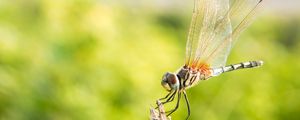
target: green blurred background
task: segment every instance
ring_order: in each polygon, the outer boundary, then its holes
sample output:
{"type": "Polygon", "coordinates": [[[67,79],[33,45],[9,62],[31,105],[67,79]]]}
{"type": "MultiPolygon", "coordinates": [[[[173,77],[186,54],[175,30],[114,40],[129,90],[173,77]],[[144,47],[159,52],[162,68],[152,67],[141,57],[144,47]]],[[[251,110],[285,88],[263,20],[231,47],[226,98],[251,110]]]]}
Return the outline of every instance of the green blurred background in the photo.
{"type": "MultiPolygon", "coordinates": [[[[131,0],[86,0],[69,0],[65,1],[55,0],[0,0],[0,120],[137,120],[148,119],[150,105],[154,106],[156,99],[162,97],[167,93],[160,85],[161,77],[165,71],[176,71],[184,62],[185,43],[190,22],[193,1],[167,0],[156,1],[146,0],[135,1],[131,0]]],[[[191,120],[287,120],[300,120],[300,113],[300,59],[300,10],[285,4],[278,3],[279,0],[274,0],[265,5],[267,9],[258,18],[249,29],[244,32],[229,57],[227,64],[251,60],[265,60],[264,66],[256,69],[242,70],[224,74],[201,83],[188,91],[192,111],[191,120]]],[[[180,109],[171,116],[175,120],[185,119],[187,112],[186,107],[183,100],[180,109]]],[[[172,108],[172,104],[166,106],[167,110],[172,108]]]]}

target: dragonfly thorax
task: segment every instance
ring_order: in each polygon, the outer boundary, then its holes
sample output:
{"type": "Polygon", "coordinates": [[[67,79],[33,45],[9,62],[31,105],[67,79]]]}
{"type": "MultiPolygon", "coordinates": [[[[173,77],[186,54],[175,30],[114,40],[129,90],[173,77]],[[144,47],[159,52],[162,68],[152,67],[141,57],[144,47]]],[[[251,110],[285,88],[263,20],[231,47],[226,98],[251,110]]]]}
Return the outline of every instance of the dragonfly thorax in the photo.
{"type": "Polygon", "coordinates": [[[200,79],[203,79],[200,71],[188,68],[183,67],[178,71],[177,75],[180,76],[180,77],[182,88],[187,89],[199,82],[200,79]]]}
{"type": "Polygon", "coordinates": [[[203,73],[201,72],[203,71],[191,69],[186,67],[181,67],[176,73],[172,73],[168,72],[164,74],[162,79],[161,84],[167,91],[170,91],[185,88],[183,89],[187,89],[199,83],[199,80],[205,80],[209,78],[211,76],[207,76],[207,74],[203,73]]]}

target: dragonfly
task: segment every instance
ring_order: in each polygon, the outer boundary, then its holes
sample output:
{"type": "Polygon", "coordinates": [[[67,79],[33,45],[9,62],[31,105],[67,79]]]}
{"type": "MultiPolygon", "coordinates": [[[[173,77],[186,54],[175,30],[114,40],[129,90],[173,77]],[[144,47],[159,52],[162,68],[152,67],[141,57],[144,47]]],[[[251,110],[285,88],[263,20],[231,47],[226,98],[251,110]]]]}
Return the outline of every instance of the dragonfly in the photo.
{"type": "Polygon", "coordinates": [[[185,60],[184,65],[175,72],[166,72],[162,78],[161,84],[169,93],[164,97],[159,99],[164,104],[172,102],[177,97],[176,107],[167,112],[167,116],[169,116],[178,109],[180,100],[183,94],[188,110],[187,120],[189,117],[191,112],[188,98],[186,92],[186,90],[196,85],[200,82],[227,72],[241,69],[258,67],[263,65],[263,61],[260,60],[243,62],[235,64],[225,65],[231,49],[238,37],[250,24],[254,19],[262,5],[263,0],[194,0],[194,5],[191,24],[189,29],[186,47],[185,60]]]}

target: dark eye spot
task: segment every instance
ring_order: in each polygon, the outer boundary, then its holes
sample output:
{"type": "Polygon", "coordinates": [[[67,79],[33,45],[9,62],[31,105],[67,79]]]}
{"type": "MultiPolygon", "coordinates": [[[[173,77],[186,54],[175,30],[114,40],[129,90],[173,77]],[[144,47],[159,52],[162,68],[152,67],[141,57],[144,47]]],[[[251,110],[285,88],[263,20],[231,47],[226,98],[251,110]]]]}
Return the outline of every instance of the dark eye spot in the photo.
{"type": "Polygon", "coordinates": [[[170,83],[172,84],[176,84],[177,80],[176,82],[176,76],[172,74],[171,73],[168,77],[170,83]]]}

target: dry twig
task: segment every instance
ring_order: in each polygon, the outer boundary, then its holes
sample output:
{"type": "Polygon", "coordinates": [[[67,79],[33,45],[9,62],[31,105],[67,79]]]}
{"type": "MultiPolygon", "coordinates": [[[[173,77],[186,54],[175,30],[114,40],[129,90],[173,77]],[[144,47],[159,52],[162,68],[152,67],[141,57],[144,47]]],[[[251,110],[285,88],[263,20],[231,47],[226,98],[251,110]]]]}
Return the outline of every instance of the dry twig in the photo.
{"type": "Polygon", "coordinates": [[[171,117],[167,117],[162,103],[158,100],[157,99],[156,103],[158,107],[158,110],[155,110],[155,109],[151,107],[150,110],[150,120],[171,120],[171,117]]]}

